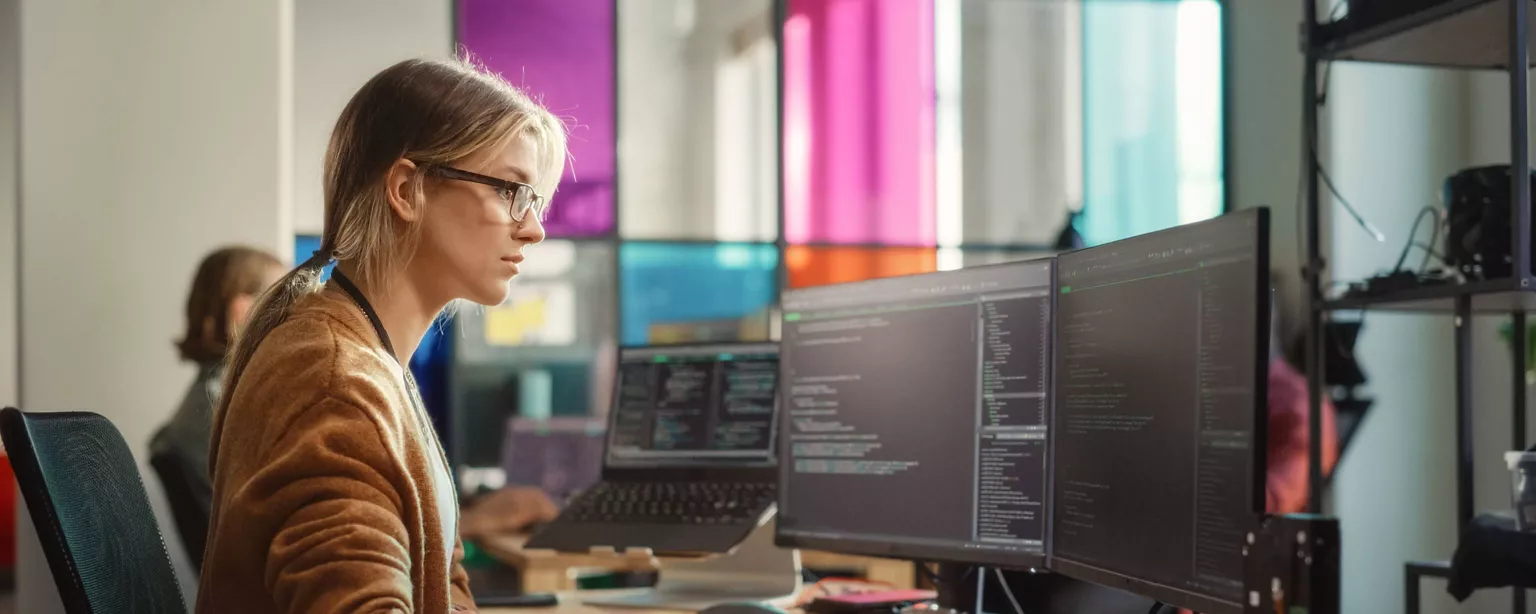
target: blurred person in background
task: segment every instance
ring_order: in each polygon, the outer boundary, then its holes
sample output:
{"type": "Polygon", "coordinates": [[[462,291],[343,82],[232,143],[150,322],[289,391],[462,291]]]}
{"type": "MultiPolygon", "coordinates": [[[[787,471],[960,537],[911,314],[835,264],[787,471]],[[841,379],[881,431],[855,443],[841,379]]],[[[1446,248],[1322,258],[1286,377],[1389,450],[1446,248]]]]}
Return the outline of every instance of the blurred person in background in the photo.
{"type": "Polygon", "coordinates": [[[210,457],[214,501],[196,611],[203,613],[334,612],[406,612],[437,614],[475,610],[462,561],[458,501],[447,460],[405,365],[440,311],[456,300],[492,305],[503,303],[526,247],[544,240],[542,217],[561,176],[567,152],[564,124],[521,91],[467,63],[412,60],[389,67],[361,86],[337,121],[325,159],[323,232],[319,250],[259,299],[228,361],[223,393],[215,413],[210,457]],[[328,284],[320,284],[321,272],[334,260],[336,267],[328,284]]]}
{"type": "MultiPolygon", "coordinates": [[[[1276,288],[1271,294],[1271,323],[1268,364],[1267,417],[1267,439],[1266,510],[1272,514],[1298,513],[1305,510],[1308,497],[1308,454],[1310,441],[1308,383],[1305,374],[1285,359],[1281,342],[1285,330],[1276,288]]],[[[1330,475],[1338,459],[1340,445],[1336,425],[1336,409],[1325,389],[1322,395],[1321,418],[1323,476],[1330,475]]],[[[1278,276],[1272,276],[1272,288],[1277,287],[1278,276]]]]}
{"type": "Polygon", "coordinates": [[[195,567],[200,565],[205,541],[212,490],[208,469],[208,449],[214,404],[218,398],[225,356],[257,297],[285,273],[286,268],[280,259],[268,252],[250,247],[235,246],[220,249],[207,255],[198,266],[185,305],[185,331],[176,344],[180,358],[196,366],[198,373],[171,419],[156,432],[150,442],[151,462],[167,494],[180,536],[195,567]]]}

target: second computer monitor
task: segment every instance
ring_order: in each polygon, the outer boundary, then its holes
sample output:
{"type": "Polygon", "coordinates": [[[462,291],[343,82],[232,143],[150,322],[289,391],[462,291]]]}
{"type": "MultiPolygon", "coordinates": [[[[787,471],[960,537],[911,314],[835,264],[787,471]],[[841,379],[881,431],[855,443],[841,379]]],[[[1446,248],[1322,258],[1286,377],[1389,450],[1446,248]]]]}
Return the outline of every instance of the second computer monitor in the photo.
{"type": "Polygon", "coordinates": [[[781,545],[914,559],[958,561],[1013,567],[1040,566],[1046,531],[1045,485],[1049,412],[1052,261],[1042,260],[790,291],[785,293],[780,367],[782,392],[778,540],[781,545]]]}
{"type": "Polygon", "coordinates": [[[1057,344],[1054,437],[1052,570],[1127,590],[1208,614],[1241,611],[1243,542],[1261,507],[1265,448],[1263,419],[1268,325],[1267,210],[1255,210],[1167,230],[1060,256],[1058,263],[1057,344]]]}

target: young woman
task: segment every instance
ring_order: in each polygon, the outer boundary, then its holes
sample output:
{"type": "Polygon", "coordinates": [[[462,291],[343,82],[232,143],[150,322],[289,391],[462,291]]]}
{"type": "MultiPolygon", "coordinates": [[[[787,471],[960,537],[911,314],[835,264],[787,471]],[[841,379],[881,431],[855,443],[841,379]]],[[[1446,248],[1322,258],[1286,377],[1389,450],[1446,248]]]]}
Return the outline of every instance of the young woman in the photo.
{"type": "Polygon", "coordinates": [[[462,63],[407,61],[384,70],[361,88],[340,115],[325,162],[325,219],[321,250],[260,298],[230,358],[210,452],[214,500],[197,610],[202,613],[337,612],[418,612],[431,614],[474,610],[458,540],[458,509],[447,463],[407,371],[403,367],[438,313],[457,298],[491,306],[505,299],[526,247],[544,239],[541,217],[560,177],[566,153],[564,125],[542,107],[503,81],[462,63]],[[322,288],[317,280],[325,264],[338,263],[331,281],[322,288]]]}
{"type": "Polygon", "coordinates": [[[150,444],[152,462],[170,499],[178,530],[194,564],[200,566],[206,538],[211,491],[208,469],[208,446],[214,404],[218,398],[224,359],[232,340],[246,319],[256,298],[286,272],[283,262],[272,253],[248,247],[226,247],[207,255],[197,268],[186,304],[186,330],[176,346],[182,359],[197,366],[197,376],[171,419],[154,436],[150,444]]]}

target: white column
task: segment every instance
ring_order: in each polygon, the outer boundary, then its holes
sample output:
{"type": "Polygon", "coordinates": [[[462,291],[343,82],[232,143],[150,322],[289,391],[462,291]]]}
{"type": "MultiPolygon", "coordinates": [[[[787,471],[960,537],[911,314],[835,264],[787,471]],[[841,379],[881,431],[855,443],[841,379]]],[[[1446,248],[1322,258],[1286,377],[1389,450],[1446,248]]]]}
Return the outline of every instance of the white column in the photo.
{"type": "MultiPolygon", "coordinates": [[[[183,565],[184,586],[192,584],[158,484],[147,466],[147,440],[174,408],[194,376],[191,367],[179,362],[172,346],[182,324],[186,292],[196,264],[210,250],[234,242],[291,254],[291,181],[293,0],[139,1],[128,3],[81,0],[21,0],[21,317],[26,329],[21,347],[23,407],[31,411],[91,410],[112,419],[136,454],[174,559],[183,565]]],[[[18,563],[18,612],[59,612],[54,584],[34,543],[22,549],[18,563]]]]}
{"type": "MultiPolygon", "coordinates": [[[[1347,570],[1342,611],[1369,613],[1402,612],[1403,563],[1409,560],[1448,560],[1456,544],[1453,323],[1448,315],[1400,315],[1378,312],[1369,314],[1356,351],[1377,402],[1341,462],[1333,487],[1333,504],[1344,534],[1343,569],[1347,570]]],[[[1364,217],[1383,230],[1389,241],[1380,244],[1360,229],[1339,204],[1325,197],[1324,215],[1332,219],[1331,266],[1336,279],[1357,279],[1376,274],[1396,262],[1417,209],[1435,203],[1443,178],[1465,164],[1462,152],[1464,77],[1456,72],[1420,68],[1343,63],[1335,66],[1328,96],[1328,134],[1323,156],[1335,184],[1364,217]]],[[[1443,581],[1430,579],[1422,584],[1424,612],[1491,612],[1475,605],[1496,595],[1478,596],[1461,609],[1445,594],[1443,581]]],[[[1477,337],[1474,346],[1499,343],[1494,337],[1477,337]]],[[[1485,464],[1499,459],[1491,455],[1478,459],[1485,464]]],[[[1497,598],[1508,608],[1507,596],[1497,598]]]]}
{"type": "Polygon", "coordinates": [[[307,0],[296,3],[294,49],[295,114],[293,151],[294,187],[294,230],[299,233],[320,235],[323,225],[322,169],[324,156],[335,122],[352,95],[374,74],[402,60],[414,58],[447,59],[453,56],[452,2],[448,0],[307,0]]]}
{"type": "Polygon", "coordinates": [[[17,103],[19,99],[19,44],[20,26],[18,22],[19,0],[0,0],[0,406],[15,405],[18,401],[17,381],[18,371],[17,309],[19,304],[17,281],[17,203],[19,188],[17,181],[19,114],[17,103]]]}

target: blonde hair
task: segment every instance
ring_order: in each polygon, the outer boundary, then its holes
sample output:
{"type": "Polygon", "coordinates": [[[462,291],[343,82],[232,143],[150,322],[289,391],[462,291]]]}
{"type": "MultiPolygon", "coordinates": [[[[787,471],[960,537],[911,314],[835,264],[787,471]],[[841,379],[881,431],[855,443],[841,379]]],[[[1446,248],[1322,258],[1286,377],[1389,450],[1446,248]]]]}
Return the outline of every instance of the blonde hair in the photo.
{"type": "Polygon", "coordinates": [[[408,60],[387,68],[363,85],[343,110],[332,134],[324,164],[324,227],[319,251],[259,297],[229,356],[219,414],[227,407],[238,380],[263,338],[282,323],[299,300],[319,290],[322,271],[330,261],[351,263],[362,283],[376,288],[414,253],[420,225],[402,229],[387,200],[385,180],[390,169],[400,158],[416,162],[415,176],[410,180],[417,208],[424,206],[423,182],[426,165],[452,165],[478,153],[503,146],[514,139],[526,139],[534,149],[538,166],[532,178],[536,192],[551,198],[563,171],[567,151],[565,125],[528,95],[468,60],[448,61],[408,60]]]}

